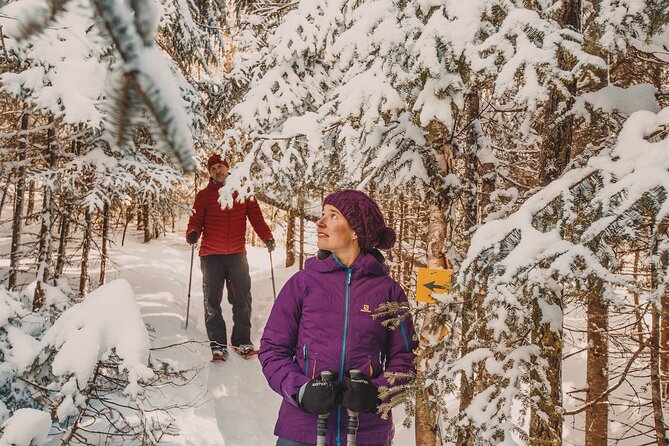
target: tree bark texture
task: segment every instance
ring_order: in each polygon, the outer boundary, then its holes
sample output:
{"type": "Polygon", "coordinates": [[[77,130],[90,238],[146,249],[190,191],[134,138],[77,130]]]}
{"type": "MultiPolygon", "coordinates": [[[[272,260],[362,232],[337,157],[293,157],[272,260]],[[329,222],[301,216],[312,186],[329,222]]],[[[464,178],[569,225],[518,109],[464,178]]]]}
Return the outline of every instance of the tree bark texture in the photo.
{"type": "Polygon", "coordinates": [[[402,245],[405,235],[405,223],[406,213],[404,199],[402,195],[400,195],[399,202],[400,209],[399,210],[399,226],[397,235],[396,260],[397,269],[395,277],[400,278],[402,277],[402,267],[404,262],[402,262],[402,245]]]}
{"type": "Polygon", "coordinates": [[[6,181],[4,189],[3,187],[2,197],[0,200],[0,218],[2,214],[2,208],[3,210],[8,194],[9,196],[9,189],[11,182],[11,178],[12,176],[10,172],[9,179],[6,181]]]}
{"type": "MultiPolygon", "coordinates": [[[[463,220],[460,230],[464,233],[476,224],[478,220],[477,209],[477,197],[475,192],[478,188],[478,170],[477,166],[478,140],[477,124],[480,111],[480,104],[477,90],[473,90],[465,96],[465,118],[467,123],[467,133],[466,146],[462,155],[465,165],[462,181],[466,186],[462,188],[461,197],[463,209],[463,220]]],[[[479,310],[478,301],[474,295],[469,293],[463,298],[460,349],[461,358],[467,355],[472,349],[471,345],[476,336],[474,326],[479,310]]],[[[460,399],[459,403],[460,413],[464,413],[471,403],[474,397],[476,376],[468,377],[466,373],[462,372],[460,378],[460,399]]],[[[470,425],[465,425],[458,432],[457,444],[462,446],[472,443],[472,433],[470,425]]],[[[466,245],[461,248],[466,253],[466,245]]]]}
{"type": "Polygon", "coordinates": [[[597,403],[586,409],[585,416],[585,446],[607,446],[608,438],[608,396],[603,396],[609,387],[608,372],[608,307],[603,297],[602,290],[602,282],[598,280],[592,287],[587,297],[587,336],[588,344],[586,372],[587,382],[586,404],[598,399],[597,403]]]}
{"type": "Polygon", "coordinates": [[[650,365],[651,397],[653,412],[653,424],[655,432],[655,438],[657,446],[666,446],[669,444],[666,433],[662,403],[661,386],[659,372],[659,349],[660,327],[660,318],[657,310],[653,308],[652,315],[651,337],[650,348],[650,365]]]}
{"type": "Polygon", "coordinates": [[[66,257],[66,251],[68,242],[70,221],[69,205],[64,204],[64,207],[61,211],[61,219],[58,249],[54,278],[55,280],[62,275],[67,260],[66,257]]]}
{"type": "MultiPolygon", "coordinates": [[[[577,83],[575,79],[565,85],[572,97],[563,98],[557,90],[553,89],[550,94],[544,117],[544,138],[541,152],[540,165],[540,185],[546,185],[560,176],[569,162],[571,157],[574,121],[573,116],[565,113],[564,105],[568,111],[573,102],[572,98],[577,92],[577,83]]],[[[578,31],[581,27],[581,0],[566,0],[563,4],[561,23],[563,27],[578,31]]],[[[568,71],[575,62],[569,60],[563,52],[558,52],[558,67],[568,71]]]]}
{"type": "MultiPolygon", "coordinates": [[[[33,311],[36,311],[43,306],[45,299],[45,291],[42,285],[49,282],[53,274],[52,267],[53,238],[52,231],[54,216],[53,196],[54,192],[52,188],[49,184],[45,184],[43,192],[43,205],[40,214],[40,220],[41,226],[40,230],[38,255],[37,262],[38,267],[36,279],[37,283],[33,300],[33,311]]],[[[55,128],[55,122],[52,118],[51,126],[47,131],[47,164],[49,169],[52,170],[56,167],[58,146],[56,139],[55,128]]]]}
{"type": "Polygon", "coordinates": [[[110,225],[110,208],[109,203],[105,203],[103,207],[102,224],[102,228],[101,253],[100,272],[98,285],[100,286],[104,285],[106,278],[106,272],[108,260],[109,231],[110,225]]]}
{"type": "MultiPolygon", "coordinates": [[[[25,142],[21,141],[18,148],[18,157],[17,179],[16,184],[12,228],[12,237],[10,251],[10,268],[7,285],[7,289],[11,291],[15,288],[17,279],[17,271],[20,260],[20,242],[24,216],[23,211],[23,205],[25,190],[26,178],[25,180],[26,172],[24,164],[26,157],[26,152],[27,146],[25,142]]],[[[29,122],[29,113],[26,107],[21,116],[21,131],[27,131],[29,122]]]]}
{"type": "Polygon", "coordinates": [[[669,398],[669,290],[665,290],[661,298],[660,337],[659,351],[660,359],[660,374],[664,399],[669,398]]]}
{"type": "Polygon", "coordinates": [[[142,204],[142,217],[144,237],[144,243],[148,243],[151,239],[150,220],[149,206],[148,203],[142,204]]]}
{"type": "Polygon", "coordinates": [[[89,273],[90,251],[92,240],[92,214],[88,207],[85,211],[85,221],[83,237],[81,261],[79,293],[79,297],[82,298],[89,292],[89,273]]]}
{"type": "MultiPolygon", "coordinates": [[[[548,324],[537,323],[533,335],[533,341],[541,347],[541,356],[549,363],[547,380],[551,387],[549,402],[543,399],[537,405],[542,414],[532,409],[530,417],[530,436],[532,445],[561,445],[563,420],[562,409],[562,376],[561,372],[563,344],[562,331],[556,332],[551,330],[548,324]]],[[[543,130],[544,136],[540,154],[540,185],[545,186],[560,176],[570,161],[573,137],[573,115],[567,115],[561,107],[570,108],[577,90],[576,78],[566,83],[566,88],[571,97],[564,97],[556,90],[551,91],[544,118],[545,125],[543,130]]],[[[581,28],[581,0],[565,0],[562,5],[561,27],[579,31],[581,28]]],[[[574,63],[561,51],[558,55],[558,67],[568,71],[574,63]]],[[[563,308],[562,296],[556,296],[553,303],[563,308]]],[[[535,313],[539,315],[539,309],[535,307],[535,313]]]]}
{"type": "Polygon", "coordinates": [[[295,251],[295,218],[296,214],[294,210],[288,210],[286,217],[287,224],[286,235],[286,255],[285,266],[286,268],[290,267],[294,265],[296,260],[295,251]]]}
{"type": "MultiPolygon", "coordinates": [[[[428,216],[426,254],[428,268],[446,268],[446,259],[443,253],[447,225],[442,206],[441,200],[440,184],[435,181],[434,199],[428,206],[428,216]]],[[[415,437],[417,446],[437,446],[437,424],[436,411],[429,402],[434,390],[430,387],[425,387],[416,395],[415,437]]],[[[417,367],[417,378],[419,382],[423,381],[428,372],[427,367],[429,363],[430,355],[428,351],[429,340],[434,330],[432,322],[435,316],[434,311],[427,308],[419,336],[419,344],[416,361],[417,367]]],[[[448,171],[449,161],[446,154],[452,152],[450,146],[445,145],[445,130],[436,125],[430,132],[430,143],[433,147],[435,160],[440,169],[440,174],[445,176],[448,171]]]]}

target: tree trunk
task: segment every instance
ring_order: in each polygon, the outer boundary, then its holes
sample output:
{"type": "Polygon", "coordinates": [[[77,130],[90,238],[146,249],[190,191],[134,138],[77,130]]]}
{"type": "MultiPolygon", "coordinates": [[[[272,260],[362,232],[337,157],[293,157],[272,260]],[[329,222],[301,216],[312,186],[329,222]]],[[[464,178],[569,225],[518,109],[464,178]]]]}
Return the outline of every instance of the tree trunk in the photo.
{"type": "Polygon", "coordinates": [[[418,235],[422,227],[421,223],[422,221],[421,217],[422,207],[420,202],[418,208],[416,212],[415,224],[413,230],[413,237],[411,249],[411,253],[410,257],[404,257],[403,278],[403,283],[409,283],[413,272],[415,261],[417,241],[418,241],[418,235]]]}
{"type": "MultiPolygon", "coordinates": [[[[550,94],[544,117],[545,126],[544,131],[545,135],[541,152],[539,177],[541,185],[546,185],[559,177],[569,162],[571,157],[573,134],[573,114],[559,113],[560,105],[566,103],[568,110],[573,102],[573,97],[576,93],[577,86],[576,79],[566,84],[568,92],[572,95],[568,98],[563,98],[557,90],[553,89],[550,94]]],[[[563,2],[562,19],[562,27],[579,31],[581,27],[580,15],[581,11],[581,0],[567,0],[563,2]]],[[[568,71],[574,63],[569,61],[563,53],[558,54],[558,66],[568,71]]]]}
{"type": "Polygon", "coordinates": [[[88,207],[85,211],[85,224],[84,228],[81,261],[81,263],[79,293],[79,297],[82,298],[89,292],[89,262],[90,250],[92,239],[92,214],[88,207]]]}
{"type": "MultiPolygon", "coordinates": [[[[449,206],[444,206],[442,194],[440,193],[441,185],[436,179],[434,183],[434,199],[429,203],[426,254],[428,268],[442,269],[447,267],[446,259],[443,253],[446,230],[447,225],[443,210],[449,206]]],[[[437,423],[436,410],[430,402],[431,397],[434,393],[433,386],[423,386],[416,395],[415,436],[417,446],[437,446],[437,423]]],[[[429,372],[427,368],[432,355],[428,351],[430,340],[439,335],[440,329],[433,327],[434,311],[428,308],[425,315],[419,335],[419,344],[416,361],[418,382],[424,382],[429,372]]],[[[439,174],[444,176],[448,174],[449,168],[449,161],[447,154],[452,153],[452,148],[447,144],[446,131],[442,126],[436,124],[430,127],[429,136],[430,145],[434,148],[434,156],[440,170],[439,174]]]]}
{"type": "MultiPolygon", "coordinates": [[[[17,156],[19,165],[17,172],[12,229],[12,236],[10,252],[10,270],[7,285],[7,289],[11,291],[16,285],[18,264],[20,260],[20,244],[21,232],[23,224],[23,203],[25,191],[25,179],[26,173],[24,164],[26,157],[26,150],[27,146],[23,139],[19,144],[17,156]]],[[[29,118],[28,108],[25,108],[21,116],[21,130],[24,131],[28,130],[29,118]]]]}
{"type": "Polygon", "coordinates": [[[108,259],[108,245],[110,221],[110,208],[109,203],[106,202],[103,207],[102,231],[101,250],[101,261],[100,265],[99,286],[104,285],[106,280],[106,271],[108,259]]]}
{"type": "MultiPolygon", "coordinates": [[[[659,348],[658,352],[659,356],[660,382],[663,396],[665,400],[669,397],[669,290],[665,290],[660,299],[660,311],[659,315],[660,319],[659,336],[659,348]]],[[[662,234],[669,234],[669,229],[666,224],[660,224],[657,233],[662,234]]],[[[668,260],[663,258],[663,264],[668,260]]],[[[641,330],[641,326],[639,321],[639,330],[641,330]]],[[[656,246],[654,252],[658,252],[656,246]]],[[[638,258],[638,250],[637,255],[638,258]]]]}
{"type": "Polygon", "coordinates": [[[126,208],[125,213],[125,224],[123,230],[121,244],[121,246],[124,246],[124,242],[126,237],[127,229],[129,225],[132,221],[134,219],[134,215],[133,211],[134,207],[134,204],[131,204],[126,208]]]}
{"type": "MultiPolygon", "coordinates": [[[[53,189],[49,184],[45,184],[43,194],[43,205],[40,214],[41,225],[39,241],[38,259],[37,260],[38,269],[36,279],[37,282],[33,300],[33,311],[37,311],[44,305],[45,297],[45,291],[42,285],[47,283],[51,280],[52,272],[52,260],[53,242],[52,231],[54,211],[53,206],[53,189]]],[[[48,152],[47,157],[49,169],[53,170],[57,163],[57,156],[58,146],[55,131],[55,120],[51,119],[51,126],[47,131],[47,138],[48,152]]]]}
{"type": "MultiPolygon", "coordinates": [[[[473,89],[466,97],[465,104],[465,118],[468,123],[467,142],[464,153],[462,154],[465,164],[464,172],[461,180],[465,185],[461,192],[463,211],[463,220],[461,230],[463,234],[475,225],[478,220],[477,211],[477,198],[474,190],[478,189],[478,137],[479,99],[477,90],[473,89]]],[[[463,298],[460,347],[461,358],[470,353],[472,342],[476,337],[475,323],[479,312],[479,302],[475,295],[468,293],[463,298]]],[[[483,387],[482,378],[482,370],[470,379],[463,370],[460,377],[460,398],[459,405],[460,413],[464,414],[471,403],[475,393],[475,381],[479,380],[479,387],[483,387]]],[[[472,443],[472,433],[471,428],[467,423],[458,432],[457,445],[467,445],[472,443]]],[[[461,247],[462,251],[466,252],[467,245],[461,247]]]]}
{"type": "Polygon", "coordinates": [[[608,396],[603,396],[609,387],[608,372],[608,307],[603,297],[601,279],[596,282],[590,285],[587,300],[587,336],[588,344],[586,373],[587,383],[586,404],[598,399],[599,401],[585,410],[585,446],[607,446],[608,438],[608,396]]]}
{"type": "Polygon", "coordinates": [[[35,198],[35,181],[28,181],[28,196],[26,210],[26,223],[32,222],[34,214],[35,198]]]}
{"type": "MultiPolygon", "coordinates": [[[[641,346],[644,342],[643,335],[643,315],[639,308],[639,293],[635,291],[633,294],[633,300],[635,308],[635,317],[636,335],[637,341],[641,346]]],[[[633,270],[633,280],[636,282],[638,276],[639,264],[639,249],[635,250],[633,270]]],[[[663,315],[665,308],[663,303],[663,305],[663,315]]]]}
{"type": "Polygon", "coordinates": [[[399,199],[400,203],[399,218],[399,227],[397,237],[397,248],[396,259],[397,269],[395,277],[401,280],[402,276],[402,267],[404,262],[402,260],[402,243],[404,239],[405,235],[405,229],[406,207],[403,195],[400,195],[399,199]]]}
{"type": "MultiPolygon", "coordinates": [[[[661,355],[660,346],[661,338],[660,315],[663,309],[653,305],[651,311],[650,360],[650,373],[651,397],[656,444],[659,446],[665,446],[669,445],[666,433],[666,428],[664,417],[662,399],[661,376],[661,370],[660,359],[661,355]]],[[[667,259],[663,257],[659,266],[655,261],[651,261],[651,286],[653,291],[657,290],[660,283],[658,276],[658,269],[666,270],[667,264],[667,259]]],[[[651,256],[656,256],[658,252],[658,247],[661,241],[657,234],[666,233],[667,229],[665,225],[661,225],[653,238],[654,239],[651,248],[651,256]]],[[[665,291],[661,299],[662,304],[667,300],[665,291]]]]}
{"type": "Polygon", "coordinates": [[[653,307],[652,312],[651,341],[650,346],[650,371],[651,393],[656,444],[659,446],[667,446],[669,443],[666,434],[662,403],[661,388],[659,372],[659,343],[660,331],[659,327],[660,323],[658,310],[653,307]]]}
{"type": "Polygon", "coordinates": [[[8,191],[11,184],[11,179],[12,175],[10,174],[8,179],[3,190],[2,197],[0,200],[0,218],[8,195],[8,191]]]}
{"type": "Polygon", "coordinates": [[[54,279],[56,279],[62,275],[66,261],[66,251],[69,234],[70,219],[69,206],[65,204],[64,208],[61,212],[61,221],[60,230],[58,251],[55,270],[54,279]]]}
{"type": "MultiPolygon", "coordinates": [[[[536,306],[534,312],[539,318],[532,334],[533,342],[541,347],[541,357],[547,361],[548,365],[546,380],[551,387],[549,401],[539,396],[538,406],[541,414],[531,409],[530,420],[530,441],[532,445],[561,445],[563,425],[562,404],[562,329],[557,332],[551,330],[549,324],[541,324],[540,311],[536,306]]],[[[566,88],[572,97],[563,98],[558,90],[551,91],[544,117],[545,126],[543,142],[540,154],[540,185],[545,186],[560,176],[570,161],[573,135],[573,116],[565,113],[558,113],[561,104],[566,104],[569,109],[576,91],[576,79],[567,83],[566,88]]],[[[566,0],[563,4],[561,23],[562,27],[580,31],[581,0],[566,0]]],[[[558,65],[568,71],[574,63],[561,53],[558,56],[558,65]]],[[[554,296],[554,301],[548,302],[563,308],[561,296],[554,296]]]]}
{"type": "Polygon", "coordinates": [[[286,217],[287,222],[286,237],[286,255],[285,266],[286,268],[290,267],[294,265],[296,260],[295,257],[295,213],[293,210],[289,210],[286,217]]]}
{"type": "Polygon", "coordinates": [[[148,203],[142,205],[142,218],[143,224],[142,224],[144,232],[144,243],[148,243],[151,239],[151,233],[149,224],[150,222],[149,207],[148,203]]]}

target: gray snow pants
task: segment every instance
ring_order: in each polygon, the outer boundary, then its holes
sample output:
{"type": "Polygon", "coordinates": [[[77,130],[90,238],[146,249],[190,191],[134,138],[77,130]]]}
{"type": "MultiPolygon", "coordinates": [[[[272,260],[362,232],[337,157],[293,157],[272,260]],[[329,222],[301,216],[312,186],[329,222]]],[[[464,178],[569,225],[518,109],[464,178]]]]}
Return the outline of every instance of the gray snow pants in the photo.
{"type": "Polygon", "coordinates": [[[228,300],[232,305],[232,312],[233,326],[231,342],[234,347],[244,344],[251,344],[250,336],[252,303],[251,286],[247,256],[243,253],[222,255],[211,255],[200,257],[203,276],[203,288],[206,330],[212,347],[218,345],[227,345],[227,334],[225,321],[222,314],[221,306],[224,284],[227,288],[228,294],[228,300]]]}

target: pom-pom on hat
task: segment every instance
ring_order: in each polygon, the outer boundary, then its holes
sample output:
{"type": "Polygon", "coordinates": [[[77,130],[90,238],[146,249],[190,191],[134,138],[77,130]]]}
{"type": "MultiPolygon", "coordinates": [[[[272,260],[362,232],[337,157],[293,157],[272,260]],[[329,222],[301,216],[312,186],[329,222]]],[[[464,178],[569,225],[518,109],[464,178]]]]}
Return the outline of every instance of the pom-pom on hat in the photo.
{"type": "Polygon", "coordinates": [[[324,199],[323,205],[327,204],[336,208],[346,219],[358,238],[358,242],[361,248],[369,248],[388,249],[392,248],[395,243],[396,239],[395,231],[391,228],[386,226],[382,212],[376,202],[365,193],[357,190],[347,189],[333,192],[324,199]]]}
{"type": "Polygon", "coordinates": [[[229,168],[229,164],[228,164],[227,160],[221,158],[221,156],[217,154],[215,154],[210,156],[207,162],[207,168],[208,172],[211,168],[211,167],[217,164],[222,164],[229,168]]]}

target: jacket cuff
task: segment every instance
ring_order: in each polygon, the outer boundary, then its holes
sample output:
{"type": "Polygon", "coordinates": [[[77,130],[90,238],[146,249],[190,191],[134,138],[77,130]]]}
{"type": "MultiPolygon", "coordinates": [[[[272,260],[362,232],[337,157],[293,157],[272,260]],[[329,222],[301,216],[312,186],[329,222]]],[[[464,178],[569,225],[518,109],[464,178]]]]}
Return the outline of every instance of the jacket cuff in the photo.
{"type": "Polygon", "coordinates": [[[291,383],[286,383],[282,388],[283,397],[290,403],[295,406],[299,408],[297,401],[298,395],[302,386],[310,381],[308,377],[303,375],[298,375],[293,378],[291,383]]]}

